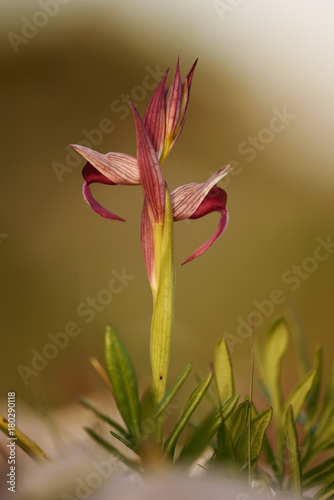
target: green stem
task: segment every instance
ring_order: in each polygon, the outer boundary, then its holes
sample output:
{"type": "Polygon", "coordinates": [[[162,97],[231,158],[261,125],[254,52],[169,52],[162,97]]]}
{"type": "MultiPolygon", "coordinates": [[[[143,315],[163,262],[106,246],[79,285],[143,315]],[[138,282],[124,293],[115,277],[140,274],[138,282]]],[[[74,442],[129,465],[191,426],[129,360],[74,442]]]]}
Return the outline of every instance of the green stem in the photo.
{"type": "MultiPolygon", "coordinates": [[[[173,249],[173,216],[170,196],[167,186],[166,189],[165,218],[160,248],[155,245],[155,255],[159,255],[155,262],[159,264],[160,268],[156,274],[159,278],[157,285],[157,289],[154,299],[151,329],[151,347],[150,354],[151,358],[152,380],[152,390],[155,406],[159,403],[165,395],[170,356],[172,334],[174,313],[174,272],[173,249]]],[[[163,438],[164,415],[161,415],[157,421],[156,440],[157,444],[162,444],[163,438]]],[[[154,238],[154,244],[159,239],[154,238]]],[[[156,228],[158,232],[161,228],[156,228]]]]}

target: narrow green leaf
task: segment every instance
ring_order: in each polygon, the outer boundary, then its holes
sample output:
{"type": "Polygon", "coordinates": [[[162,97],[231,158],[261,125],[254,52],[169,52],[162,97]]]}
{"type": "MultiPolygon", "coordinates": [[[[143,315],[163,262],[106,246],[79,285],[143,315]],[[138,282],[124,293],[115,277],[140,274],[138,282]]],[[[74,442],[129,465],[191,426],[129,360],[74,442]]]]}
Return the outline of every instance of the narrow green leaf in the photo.
{"type": "Polygon", "coordinates": [[[297,418],[302,408],[305,401],[307,395],[311,389],[313,383],[316,375],[316,370],[312,370],[306,374],[303,378],[295,387],[291,392],[286,401],[285,406],[285,411],[287,412],[290,405],[292,406],[294,416],[297,418]]]}
{"type": "MultiPolygon", "coordinates": [[[[253,456],[250,463],[251,470],[253,470],[257,463],[259,458],[259,456],[253,456]]],[[[245,465],[240,468],[240,472],[242,473],[244,472],[248,472],[249,467],[248,462],[245,465]]]]}
{"type": "MultiPolygon", "coordinates": [[[[131,442],[125,439],[120,435],[113,431],[110,431],[110,434],[123,444],[130,449],[134,451],[138,448],[139,443],[134,437],[131,442]]],[[[131,440],[131,437],[130,438],[131,440]]]]}
{"type": "Polygon", "coordinates": [[[212,438],[217,431],[222,422],[227,420],[234,410],[240,396],[239,394],[235,394],[212,414],[211,414],[197,427],[181,452],[178,461],[181,462],[189,462],[193,461],[200,456],[208,445],[209,445],[212,438]]]}
{"type": "Polygon", "coordinates": [[[221,462],[235,462],[235,456],[233,443],[231,435],[224,421],[223,421],[220,426],[218,430],[217,437],[217,451],[215,455],[215,460],[221,462]]]}
{"type": "Polygon", "coordinates": [[[92,428],[86,427],[85,426],[85,431],[99,444],[109,452],[111,453],[127,466],[131,469],[134,469],[138,471],[140,465],[132,461],[126,457],[116,448],[109,442],[107,441],[93,430],[92,428]]]}
{"type": "Polygon", "coordinates": [[[323,399],[320,412],[319,412],[321,416],[315,429],[312,442],[313,447],[324,446],[327,441],[332,441],[334,437],[334,360],[332,363],[331,370],[329,375],[329,379],[325,394],[323,399]]]}
{"type": "MultiPolygon", "coordinates": [[[[50,456],[33,441],[27,436],[17,428],[15,428],[15,443],[36,462],[54,462],[53,458],[50,456]]],[[[10,439],[11,437],[9,433],[8,422],[6,418],[0,415],[0,430],[6,434],[10,439]]],[[[8,440],[7,444],[10,442],[8,440]]]]}
{"type": "Polygon", "coordinates": [[[334,498],[334,479],[332,479],[326,483],[321,489],[312,499],[313,500],[325,500],[334,498]]]}
{"type": "Polygon", "coordinates": [[[301,461],[303,470],[317,455],[318,455],[322,452],[328,450],[332,448],[334,448],[334,435],[331,440],[328,440],[320,441],[320,443],[315,443],[312,447],[307,449],[305,453],[304,453],[301,461]]]}
{"type": "Polygon", "coordinates": [[[285,428],[286,440],[289,458],[290,468],[290,472],[291,490],[294,495],[299,498],[302,498],[301,473],[300,457],[299,452],[298,442],[296,429],[294,419],[294,414],[292,405],[290,405],[287,410],[285,424],[285,428]]]}
{"type": "Polygon", "coordinates": [[[110,381],[117,406],[128,429],[130,434],[138,438],[140,437],[141,417],[141,413],[138,395],[137,381],[132,363],[129,355],[123,343],[120,338],[112,327],[108,326],[106,331],[105,342],[105,360],[107,373],[110,381]]]}
{"type": "Polygon", "coordinates": [[[214,361],[215,383],[217,398],[220,406],[234,394],[234,386],[233,373],[232,366],[227,344],[225,339],[222,337],[218,339],[215,347],[214,356],[214,361]]]}
{"type": "Polygon", "coordinates": [[[274,412],[279,419],[282,409],[282,396],[280,384],[280,378],[281,362],[288,345],[289,339],[289,333],[286,321],[282,318],[278,318],[273,323],[266,334],[264,345],[263,370],[262,377],[270,395],[270,401],[274,412]]]}
{"type": "Polygon", "coordinates": [[[181,433],[189,421],[190,418],[193,413],[202,399],[210,384],[212,380],[213,374],[209,373],[195,388],[190,395],[174,428],[170,435],[164,444],[164,450],[166,455],[173,457],[177,441],[181,433]]]}
{"type": "Polygon", "coordinates": [[[249,408],[249,401],[245,400],[237,407],[233,416],[230,423],[230,431],[235,448],[236,447],[240,437],[246,426],[248,418],[249,408]]]}
{"type": "Polygon", "coordinates": [[[316,373],[314,380],[313,385],[306,400],[307,406],[308,427],[310,427],[314,421],[316,415],[319,409],[318,405],[321,387],[322,377],[322,346],[317,346],[315,355],[314,366],[316,373]]]}
{"type": "MultiPolygon", "coordinates": [[[[250,456],[253,457],[259,456],[262,448],[264,436],[272,417],[272,409],[273,408],[269,407],[254,417],[251,422],[250,447],[250,456]]],[[[246,463],[248,463],[248,459],[249,453],[248,448],[249,444],[248,437],[248,427],[241,435],[237,449],[237,457],[238,463],[242,466],[246,463]]]]}
{"type": "Polygon", "coordinates": [[[129,436],[128,432],[117,422],[109,417],[109,416],[105,414],[98,409],[90,402],[84,398],[80,398],[79,401],[80,404],[89,409],[99,418],[103,421],[107,423],[116,429],[126,438],[130,437],[129,436]]]}
{"type": "Polygon", "coordinates": [[[192,363],[189,363],[183,370],[174,383],[166,393],[162,400],[157,406],[154,412],[154,417],[157,418],[164,412],[166,408],[175,396],[189,375],[192,368],[192,363]]]}
{"type": "Polygon", "coordinates": [[[302,477],[302,484],[304,489],[311,488],[315,486],[321,485],[325,483],[334,477],[334,457],[331,457],[320,464],[304,473],[302,477]]]}
{"type": "Polygon", "coordinates": [[[330,406],[333,406],[334,402],[334,360],[332,360],[331,368],[328,380],[328,383],[325,395],[324,396],[322,404],[322,411],[323,411],[330,406]]]}

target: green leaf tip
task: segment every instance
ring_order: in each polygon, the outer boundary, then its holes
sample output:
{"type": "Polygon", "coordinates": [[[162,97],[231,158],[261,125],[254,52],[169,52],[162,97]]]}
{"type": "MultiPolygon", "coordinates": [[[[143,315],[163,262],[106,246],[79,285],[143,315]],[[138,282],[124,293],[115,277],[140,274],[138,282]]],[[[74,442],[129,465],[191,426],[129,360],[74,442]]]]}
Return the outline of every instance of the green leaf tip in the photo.
{"type": "Polygon", "coordinates": [[[219,402],[220,406],[234,394],[234,383],[232,365],[228,348],[225,338],[221,336],[218,340],[215,347],[214,356],[214,363],[215,383],[217,398],[219,402]]]}
{"type": "Polygon", "coordinates": [[[300,457],[298,443],[297,433],[295,425],[294,414],[292,405],[290,405],[287,410],[285,422],[285,430],[286,442],[288,451],[290,467],[291,490],[295,497],[302,498],[301,474],[301,470],[300,457]]]}

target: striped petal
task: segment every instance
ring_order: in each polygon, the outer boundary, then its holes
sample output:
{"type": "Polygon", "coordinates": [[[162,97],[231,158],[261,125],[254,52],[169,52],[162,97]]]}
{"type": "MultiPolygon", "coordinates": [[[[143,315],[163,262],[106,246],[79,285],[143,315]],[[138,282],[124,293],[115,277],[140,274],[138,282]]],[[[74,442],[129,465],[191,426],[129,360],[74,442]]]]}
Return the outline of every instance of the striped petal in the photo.
{"type": "Polygon", "coordinates": [[[182,91],[180,107],[180,113],[177,125],[174,131],[173,140],[172,146],[177,139],[183,127],[185,121],[187,110],[190,95],[190,91],[194,72],[198,61],[197,58],[192,67],[186,77],[182,85],[182,91]]]}
{"type": "Polygon", "coordinates": [[[178,57],[175,76],[172,87],[171,87],[168,100],[166,116],[166,137],[172,137],[179,118],[180,113],[182,90],[181,77],[179,65],[179,59],[178,57]]]}
{"type": "Polygon", "coordinates": [[[165,86],[168,73],[168,69],[155,91],[150,101],[145,114],[143,122],[158,157],[159,159],[162,152],[165,140],[166,126],[166,117],[165,94],[165,86]]]}
{"type": "Polygon", "coordinates": [[[136,159],[129,155],[122,153],[112,153],[102,154],[91,149],[80,145],[70,145],[79,153],[94,167],[104,176],[111,180],[113,184],[132,185],[136,185],[140,184],[139,166],[136,159]]]}
{"type": "Polygon", "coordinates": [[[193,183],[182,186],[174,190],[171,194],[174,221],[189,219],[196,219],[215,211],[221,212],[221,216],[217,231],[213,236],[199,247],[183,264],[184,264],[203,254],[214,242],[221,235],[225,228],[227,223],[227,215],[226,206],[227,196],[225,191],[215,185],[230,171],[228,166],[222,168],[211,177],[207,182],[200,184],[193,183]]]}
{"type": "Polygon", "coordinates": [[[92,209],[96,212],[103,217],[108,219],[115,220],[123,221],[125,220],[114,214],[110,212],[103,207],[96,201],[92,195],[90,188],[90,184],[95,183],[99,183],[109,185],[114,185],[115,183],[102,174],[94,167],[88,162],[83,169],[82,174],[84,178],[85,182],[83,188],[83,194],[85,199],[92,209]]]}
{"type": "Polygon", "coordinates": [[[154,252],[154,242],[153,237],[152,226],[149,217],[146,201],[145,200],[142,211],[141,224],[141,240],[143,253],[144,257],[145,265],[151,288],[152,289],[156,289],[155,265],[154,252]]]}
{"type": "Polygon", "coordinates": [[[140,175],[140,180],[147,205],[150,218],[152,224],[163,224],[165,215],[165,185],[158,159],[153,145],[137,110],[134,105],[130,102],[135,121],[137,140],[137,158],[140,175]]]}

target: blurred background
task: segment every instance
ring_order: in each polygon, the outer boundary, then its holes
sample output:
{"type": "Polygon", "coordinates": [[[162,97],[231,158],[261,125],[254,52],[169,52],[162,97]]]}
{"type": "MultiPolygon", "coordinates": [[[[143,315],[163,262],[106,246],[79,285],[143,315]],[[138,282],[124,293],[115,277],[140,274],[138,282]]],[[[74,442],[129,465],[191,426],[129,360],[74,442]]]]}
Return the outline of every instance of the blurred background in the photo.
{"type": "MultiPolygon", "coordinates": [[[[70,404],[81,394],[91,393],[100,383],[88,360],[91,355],[103,360],[103,338],[106,323],[114,324],[130,352],[143,388],[149,381],[149,341],[151,298],[140,247],[140,216],[143,196],[140,187],[93,186],[92,191],[100,203],[126,219],[126,223],[111,222],[96,215],[83,200],[81,169],[85,162],[67,146],[72,143],[82,143],[101,152],[118,151],[136,155],[135,127],[127,103],[129,95],[143,115],[153,90],[168,66],[170,84],[179,54],[183,79],[198,56],[185,128],[162,170],[171,189],[188,182],[203,182],[221,166],[230,163],[235,172],[219,183],[228,193],[229,226],[221,238],[200,258],[181,268],[181,263],[216,230],[218,215],[175,224],[176,304],[170,380],[174,379],[188,361],[194,361],[194,372],[204,376],[213,357],[213,348],[219,336],[229,334],[238,391],[248,392],[250,361],[250,341],[241,337],[250,316],[254,316],[256,335],[260,336],[278,314],[305,331],[311,354],[318,343],[325,345],[325,368],[327,372],[333,351],[333,301],[334,257],[331,242],[334,238],[333,95],[334,3],[330,0],[267,1],[263,0],[140,1],[88,0],[1,0],[1,137],[2,147],[0,243],[1,265],[1,396],[5,398],[8,391],[17,391],[17,399],[39,410],[70,404]],[[106,291],[112,277],[118,278],[119,294],[106,291]]],[[[293,346],[285,359],[287,391],[298,377],[293,346]]]]}

